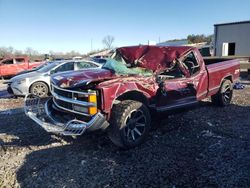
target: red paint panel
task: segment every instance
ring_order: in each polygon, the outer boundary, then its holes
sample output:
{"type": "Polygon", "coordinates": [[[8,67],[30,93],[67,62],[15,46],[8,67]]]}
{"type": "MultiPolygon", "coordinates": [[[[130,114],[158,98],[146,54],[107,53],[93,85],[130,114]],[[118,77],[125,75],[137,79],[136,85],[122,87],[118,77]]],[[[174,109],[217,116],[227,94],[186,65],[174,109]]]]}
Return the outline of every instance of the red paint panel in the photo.
{"type": "Polygon", "coordinates": [[[151,97],[155,96],[158,89],[158,85],[155,81],[155,77],[142,77],[138,76],[136,77],[120,77],[112,80],[106,81],[103,82],[98,85],[97,88],[102,91],[103,99],[103,108],[102,110],[106,113],[110,113],[114,100],[124,93],[131,91],[137,91],[143,94],[146,98],[150,99],[151,97]]]}
{"type": "Polygon", "coordinates": [[[68,87],[72,87],[82,83],[85,82],[85,83],[90,82],[100,81],[107,80],[117,77],[117,76],[110,71],[105,69],[89,69],[87,70],[73,71],[56,74],[51,77],[52,82],[60,87],[64,87],[64,88],[68,87]]]}
{"type": "Polygon", "coordinates": [[[7,58],[0,61],[0,76],[13,76],[22,71],[31,69],[38,66],[45,62],[29,62],[29,58],[27,57],[17,57],[13,58],[7,58]],[[11,64],[3,64],[7,61],[11,60],[15,63],[11,64]],[[15,59],[22,60],[24,62],[16,63],[15,59]]]}
{"type": "Polygon", "coordinates": [[[209,76],[209,91],[208,95],[212,95],[216,93],[218,91],[222,81],[225,77],[231,76],[233,80],[232,80],[233,82],[237,79],[239,78],[239,71],[240,67],[239,62],[238,60],[227,60],[229,61],[225,61],[209,65],[207,65],[207,68],[209,76]]]}

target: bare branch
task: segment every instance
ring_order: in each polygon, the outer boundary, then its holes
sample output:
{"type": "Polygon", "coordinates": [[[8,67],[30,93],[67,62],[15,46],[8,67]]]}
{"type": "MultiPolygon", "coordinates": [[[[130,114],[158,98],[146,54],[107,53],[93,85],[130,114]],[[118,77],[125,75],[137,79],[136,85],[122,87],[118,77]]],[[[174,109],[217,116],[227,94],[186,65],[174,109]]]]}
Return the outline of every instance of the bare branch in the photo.
{"type": "Polygon", "coordinates": [[[112,45],[115,39],[113,36],[109,35],[106,35],[108,36],[104,37],[102,41],[105,47],[105,48],[110,49],[112,48],[112,45]]]}

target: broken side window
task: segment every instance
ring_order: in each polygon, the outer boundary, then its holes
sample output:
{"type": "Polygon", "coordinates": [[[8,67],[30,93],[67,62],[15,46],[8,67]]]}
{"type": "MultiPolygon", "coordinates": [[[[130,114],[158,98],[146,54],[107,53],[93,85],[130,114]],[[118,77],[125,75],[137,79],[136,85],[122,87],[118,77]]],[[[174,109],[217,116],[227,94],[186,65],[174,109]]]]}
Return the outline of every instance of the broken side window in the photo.
{"type": "Polygon", "coordinates": [[[174,79],[181,78],[185,77],[183,73],[179,67],[177,63],[175,63],[175,65],[170,69],[165,70],[165,71],[158,75],[160,77],[166,79],[174,79]]]}
{"type": "Polygon", "coordinates": [[[198,72],[200,69],[200,67],[193,52],[190,52],[185,58],[182,63],[183,63],[188,70],[191,76],[198,72]]]}

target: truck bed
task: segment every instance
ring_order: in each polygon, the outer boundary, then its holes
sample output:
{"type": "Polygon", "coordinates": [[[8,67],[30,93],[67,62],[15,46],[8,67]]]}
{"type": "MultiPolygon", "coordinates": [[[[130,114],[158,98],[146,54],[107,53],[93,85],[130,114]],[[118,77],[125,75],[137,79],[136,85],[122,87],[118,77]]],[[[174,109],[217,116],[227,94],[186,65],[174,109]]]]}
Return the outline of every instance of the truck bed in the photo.
{"type": "Polygon", "coordinates": [[[239,76],[239,72],[240,74],[239,68],[240,70],[239,60],[235,59],[217,58],[210,58],[208,59],[204,59],[205,64],[208,72],[209,85],[208,94],[210,96],[214,94],[218,91],[222,81],[226,78],[230,79],[233,83],[239,76]]]}
{"type": "Polygon", "coordinates": [[[226,61],[234,60],[235,59],[231,59],[220,57],[216,57],[212,58],[211,57],[207,58],[204,58],[204,61],[205,65],[209,65],[217,63],[220,63],[226,61]]]}

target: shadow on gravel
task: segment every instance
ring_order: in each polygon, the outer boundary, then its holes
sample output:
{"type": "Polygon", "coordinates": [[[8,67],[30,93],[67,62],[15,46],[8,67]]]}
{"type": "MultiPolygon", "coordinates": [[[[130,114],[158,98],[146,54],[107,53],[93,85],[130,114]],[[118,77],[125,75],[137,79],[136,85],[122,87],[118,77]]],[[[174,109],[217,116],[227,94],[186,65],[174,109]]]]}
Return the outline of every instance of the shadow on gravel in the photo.
{"type": "MultiPolygon", "coordinates": [[[[140,147],[126,151],[120,150],[114,146],[104,134],[94,133],[94,134],[82,136],[75,140],[69,145],[48,148],[33,152],[27,156],[24,163],[17,172],[17,179],[22,187],[106,187],[137,187],[141,186],[146,187],[224,187],[249,187],[250,183],[250,118],[249,114],[250,110],[250,106],[243,106],[231,105],[225,108],[218,108],[208,105],[208,103],[202,103],[202,105],[192,110],[168,117],[159,128],[151,132],[150,136],[147,142],[140,147]]],[[[51,137],[47,134],[34,132],[30,133],[39,139],[43,139],[49,141],[51,137]]],[[[17,134],[22,138],[32,136],[21,132],[17,134]]],[[[41,144],[41,140],[30,144],[41,144]]]]}
{"type": "Polygon", "coordinates": [[[9,110],[3,112],[5,113],[0,113],[0,149],[5,149],[10,146],[17,147],[43,146],[57,141],[58,142],[57,138],[53,135],[52,136],[45,131],[41,128],[29,118],[25,116],[25,115],[21,108],[17,109],[11,109],[11,111],[9,110]],[[14,110],[18,113],[16,113],[12,114],[14,110]]]}

